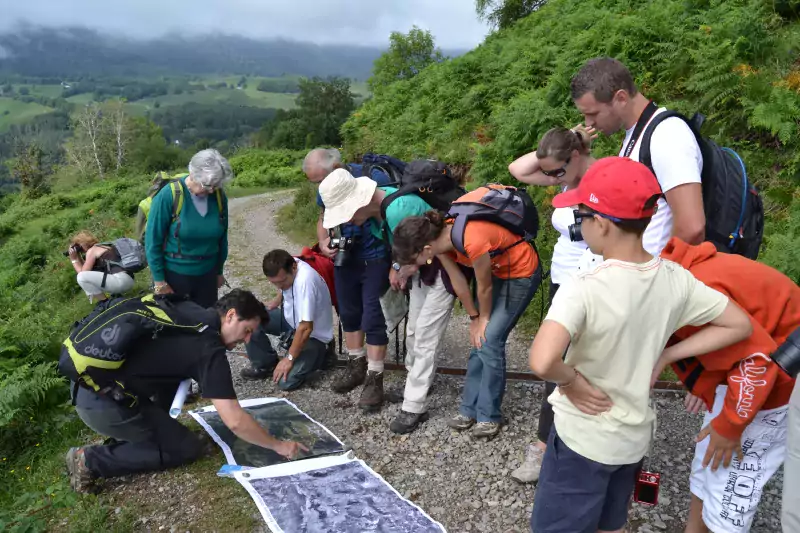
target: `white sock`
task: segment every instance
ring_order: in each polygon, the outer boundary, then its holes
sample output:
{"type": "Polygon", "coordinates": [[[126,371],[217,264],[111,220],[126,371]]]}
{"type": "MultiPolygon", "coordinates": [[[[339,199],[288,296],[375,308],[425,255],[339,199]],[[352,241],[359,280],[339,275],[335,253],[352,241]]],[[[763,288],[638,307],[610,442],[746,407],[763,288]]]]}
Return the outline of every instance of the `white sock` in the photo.
{"type": "Polygon", "coordinates": [[[348,347],[348,355],[350,359],[357,359],[362,357],[366,357],[366,350],[365,346],[360,348],[354,349],[349,349],[348,347]]]}
{"type": "Polygon", "coordinates": [[[384,360],[376,361],[370,359],[368,362],[368,371],[379,373],[382,373],[384,370],[384,360]]]}

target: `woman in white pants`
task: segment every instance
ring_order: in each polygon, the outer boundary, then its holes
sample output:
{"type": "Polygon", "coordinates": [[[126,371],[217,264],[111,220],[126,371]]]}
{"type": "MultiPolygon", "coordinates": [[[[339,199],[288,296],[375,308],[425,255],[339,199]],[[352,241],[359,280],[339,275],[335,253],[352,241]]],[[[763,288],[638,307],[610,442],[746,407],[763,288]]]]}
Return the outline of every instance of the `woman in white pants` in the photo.
{"type": "Polygon", "coordinates": [[[107,299],[107,294],[115,295],[124,293],[132,289],[134,285],[134,280],[132,276],[120,267],[109,263],[119,261],[119,256],[115,249],[110,246],[100,245],[98,239],[87,231],[83,231],[72,237],[68,254],[77,275],[77,281],[92,303],[107,299]]]}

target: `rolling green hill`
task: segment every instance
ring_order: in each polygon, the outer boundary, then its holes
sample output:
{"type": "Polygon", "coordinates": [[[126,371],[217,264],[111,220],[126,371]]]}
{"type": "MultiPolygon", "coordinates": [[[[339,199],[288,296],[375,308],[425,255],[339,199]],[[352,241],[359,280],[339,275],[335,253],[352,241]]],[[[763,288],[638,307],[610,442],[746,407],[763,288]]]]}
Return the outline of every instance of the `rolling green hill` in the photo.
{"type": "Polygon", "coordinates": [[[10,98],[0,97],[0,133],[13,124],[20,124],[38,115],[52,111],[52,109],[36,103],[26,103],[10,98]]]}

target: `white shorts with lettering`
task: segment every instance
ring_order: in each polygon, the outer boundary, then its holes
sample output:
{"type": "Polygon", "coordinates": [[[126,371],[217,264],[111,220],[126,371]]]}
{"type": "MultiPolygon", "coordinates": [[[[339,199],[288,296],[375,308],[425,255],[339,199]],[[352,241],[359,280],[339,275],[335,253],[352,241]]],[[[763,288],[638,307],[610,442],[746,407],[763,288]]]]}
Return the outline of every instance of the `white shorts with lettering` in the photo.
{"type": "MultiPolygon", "coordinates": [[[[749,531],[765,485],[783,463],[786,452],[788,405],[779,408],[759,411],[743,433],[741,442],[745,460],[740,462],[735,456],[728,468],[721,466],[713,473],[710,466],[704,469],[701,465],[707,450],[710,438],[705,439],[696,445],[690,478],[690,491],[703,502],[703,519],[706,526],[714,533],[744,533],[749,531]]],[[[723,409],[727,386],[718,386],[712,412],[705,415],[703,427],[709,424],[723,409]]]]}

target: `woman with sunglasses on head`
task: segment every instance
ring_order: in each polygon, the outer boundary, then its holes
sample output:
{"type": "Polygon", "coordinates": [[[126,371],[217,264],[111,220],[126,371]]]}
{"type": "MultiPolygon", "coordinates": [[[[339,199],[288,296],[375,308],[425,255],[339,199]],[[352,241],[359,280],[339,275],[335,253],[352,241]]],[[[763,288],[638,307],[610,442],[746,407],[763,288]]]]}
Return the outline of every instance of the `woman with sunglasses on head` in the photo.
{"type": "MultiPolygon", "coordinates": [[[[584,174],[595,161],[590,152],[592,140],[596,137],[594,128],[577,127],[573,129],[555,127],[544,134],[536,150],[519,158],[509,165],[509,171],[518,180],[529,185],[550,186],[560,186],[562,192],[576,188],[584,174]]],[[[554,210],[551,220],[554,227],[560,234],[553,251],[550,272],[549,298],[551,302],[561,284],[567,281],[579,268],[579,263],[588,247],[584,241],[571,241],[569,226],[574,224],[573,208],[559,208],[554,210]]],[[[541,406],[537,432],[538,442],[528,446],[524,463],[511,473],[511,477],[521,483],[535,482],[538,478],[547,440],[553,424],[553,411],[546,398],[555,391],[555,384],[547,382],[544,396],[541,406]]]]}
{"type": "Polygon", "coordinates": [[[212,307],[217,300],[219,288],[224,284],[223,269],[228,253],[228,204],[222,188],[234,178],[230,163],[215,149],[206,149],[194,155],[189,164],[189,173],[162,189],[153,199],[146,229],[145,247],[147,258],[153,277],[156,294],[176,293],[188,296],[190,300],[204,307],[212,307]]]}

